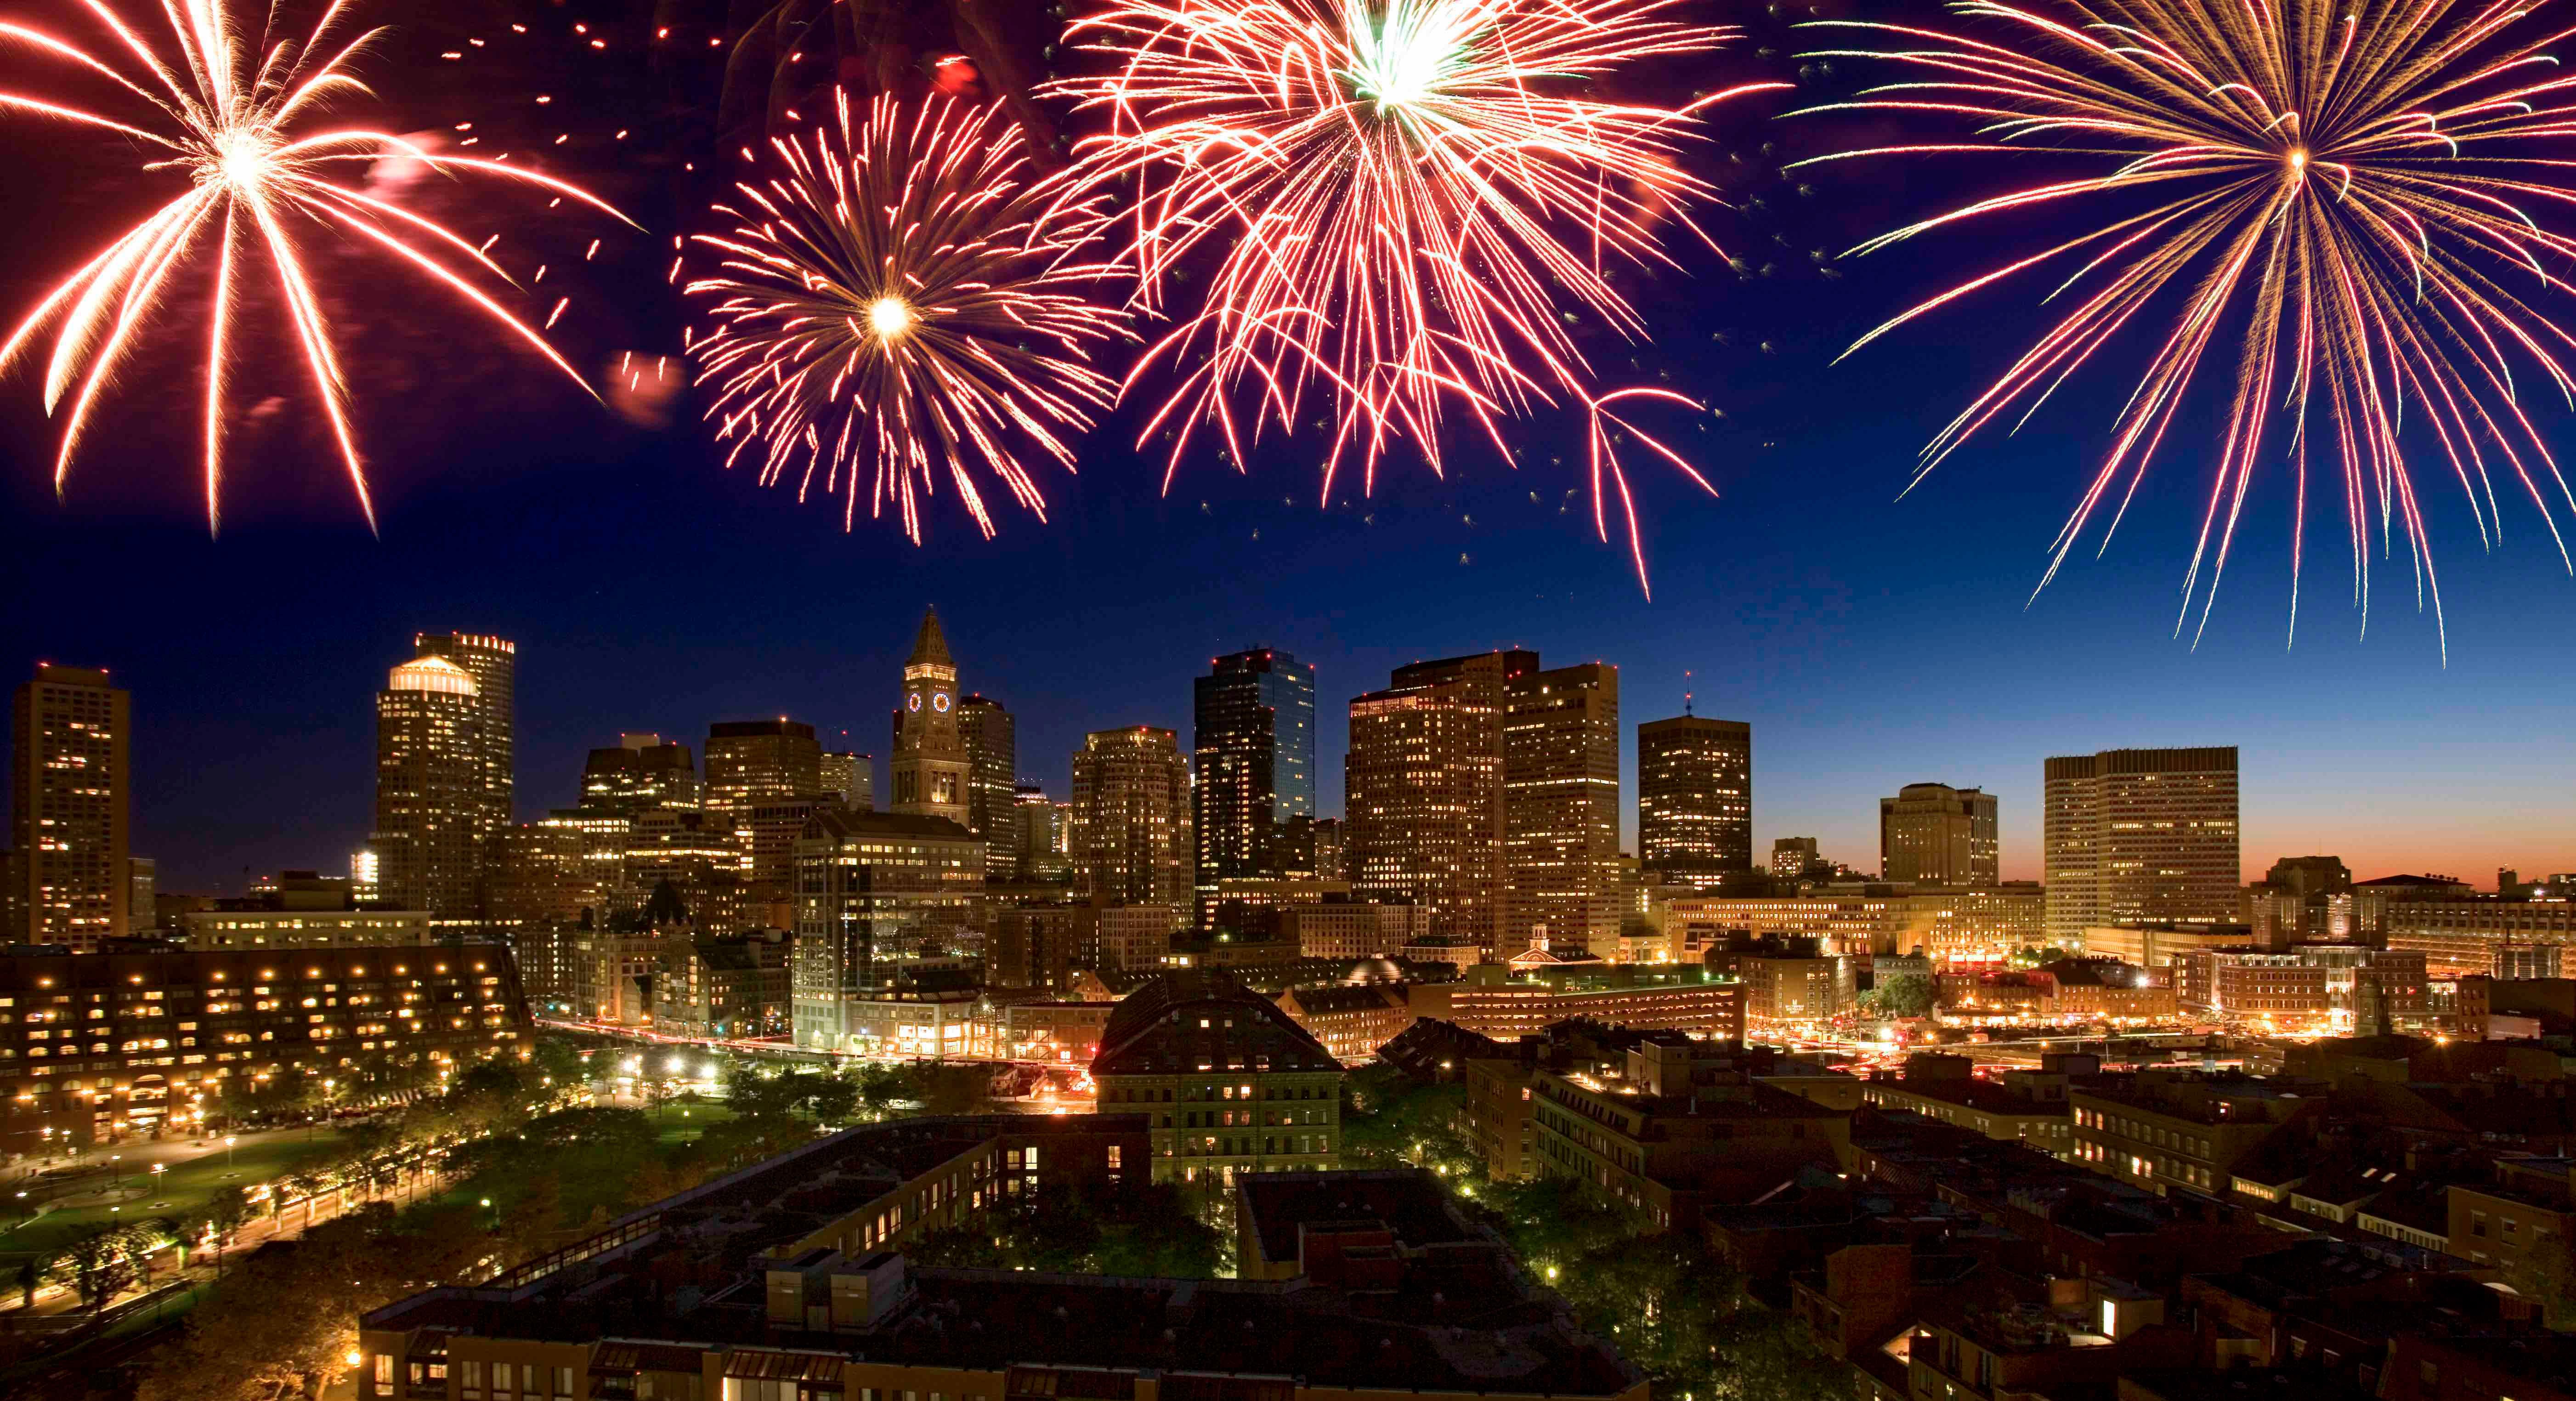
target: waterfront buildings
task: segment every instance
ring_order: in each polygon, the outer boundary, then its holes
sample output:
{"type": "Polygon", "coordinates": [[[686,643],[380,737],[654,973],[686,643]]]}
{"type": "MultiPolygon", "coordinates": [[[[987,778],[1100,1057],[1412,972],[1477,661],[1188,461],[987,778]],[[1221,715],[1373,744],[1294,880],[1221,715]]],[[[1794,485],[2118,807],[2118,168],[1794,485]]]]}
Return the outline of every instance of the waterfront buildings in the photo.
{"type": "Polygon", "coordinates": [[[1282,650],[1261,648],[1212,659],[1211,672],[1194,680],[1193,803],[1198,916],[1203,926],[1213,909],[1220,880],[1286,876],[1293,869],[1312,870],[1312,854],[1290,851],[1291,823],[1316,817],[1314,668],[1282,650]]]}
{"type": "Polygon", "coordinates": [[[408,1067],[425,1087],[480,1057],[523,1054],[528,1025],[510,951],[499,945],[466,944],[432,948],[206,949],[69,955],[26,946],[0,956],[0,1000],[12,1018],[0,1024],[0,1140],[10,1152],[35,1152],[48,1130],[82,1144],[199,1122],[198,1111],[214,1114],[227,1083],[297,1068],[324,1074],[360,1065],[384,1072],[408,1067]]]}
{"type": "Polygon", "coordinates": [[[1190,908],[1194,899],[1190,821],[1191,792],[1188,769],[1172,730],[1139,726],[1092,732],[1072,758],[1072,861],[1078,891],[1116,903],[1155,904],[1190,908]]]}
{"type": "Polygon", "coordinates": [[[213,901],[210,908],[180,914],[182,939],[192,949],[292,949],[430,945],[435,940],[432,917],[426,911],[357,906],[346,878],[322,878],[314,871],[284,871],[248,896],[213,901]]]}
{"type": "Polygon", "coordinates": [[[2233,746],[2106,751],[2093,755],[2049,758],[2044,764],[2043,839],[2050,942],[2067,948],[2090,926],[2146,921],[2234,921],[2240,913],[2238,752],[2233,746]]]}
{"type": "Polygon", "coordinates": [[[1880,801],[1881,876],[1885,881],[1941,886],[1992,886],[2000,881],[1997,799],[1976,788],[1958,789],[1937,782],[1905,785],[1896,796],[1880,801]]]}
{"type": "Polygon", "coordinates": [[[8,939],[90,951],[150,924],[152,911],[132,908],[130,829],[131,791],[131,696],[100,670],[39,663],[32,678],[16,687],[13,712],[11,804],[14,856],[8,864],[8,939]]]}
{"type": "Polygon", "coordinates": [[[1712,889],[1723,876],[1752,870],[1751,802],[1752,788],[1752,743],[1749,723],[1686,715],[1640,724],[1637,730],[1639,859],[1648,882],[1712,889]]]}

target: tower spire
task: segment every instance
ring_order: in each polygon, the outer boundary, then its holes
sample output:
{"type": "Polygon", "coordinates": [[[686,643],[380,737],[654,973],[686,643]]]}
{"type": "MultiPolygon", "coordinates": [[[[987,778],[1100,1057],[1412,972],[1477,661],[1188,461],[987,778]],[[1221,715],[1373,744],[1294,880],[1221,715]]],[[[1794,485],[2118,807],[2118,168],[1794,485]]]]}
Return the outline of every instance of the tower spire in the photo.
{"type": "Polygon", "coordinates": [[[934,606],[925,612],[911,655],[906,662],[908,666],[931,664],[953,667],[954,663],[934,606]]]}

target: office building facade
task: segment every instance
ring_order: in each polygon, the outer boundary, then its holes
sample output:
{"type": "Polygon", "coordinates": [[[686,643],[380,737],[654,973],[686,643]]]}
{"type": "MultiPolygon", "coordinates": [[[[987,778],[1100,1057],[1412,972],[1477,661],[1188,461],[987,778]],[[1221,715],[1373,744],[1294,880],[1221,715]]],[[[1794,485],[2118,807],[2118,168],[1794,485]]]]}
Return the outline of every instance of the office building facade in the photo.
{"type": "Polygon", "coordinates": [[[2234,746],[2114,751],[2085,756],[2053,757],[2045,761],[2043,830],[2047,919],[2052,943],[2071,948],[2087,927],[2145,921],[2234,921],[2240,909],[2238,752],[2234,746]]]}
{"type": "Polygon", "coordinates": [[[1539,669],[1534,652],[1498,652],[1412,664],[1393,671],[1388,688],[1350,701],[1342,867],[1353,893],[1364,898],[1403,898],[1427,909],[1435,936],[1474,945],[1482,959],[1494,956],[1503,932],[1504,755],[1503,736],[1505,691],[1510,679],[1539,669]]]}
{"type": "Polygon", "coordinates": [[[1881,877],[1884,881],[1943,886],[1992,886],[2000,881],[1997,798],[1976,788],[1960,789],[1937,783],[1906,784],[1897,795],[1880,801],[1881,877]]]}
{"type": "Polygon", "coordinates": [[[371,849],[377,857],[380,898],[444,921],[470,920],[480,916],[489,808],[481,731],[486,712],[477,702],[477,682],[464,668],[442,657],[427,656],[394,667],[377,700],[377,788],[371,849]]]}
{"type": "Polygon", "coordinates": [[[440,657],[465,671],[474,681],[476,765],[479,773],[478,842],[487,850],[492,839],[513,818],[515,785],[515,643],[495,636],[454,632],[427,632],[414,635],[416,658],[440,657]]]}
{"type": "Polygon", "coordinates": [[[1550,949],[1615,948],[1621,922],[1618,672],[1616,666],[1594,663],[1519,674],[1506,684],[1504,727],[1504,926],[1501,948],[1507,953],[1530,947],[1543,936],[1550,949]]]}
{"type": "Polygon", "coordinates": [[[1751,799],[1752,747],[1749,723],[1686,715],[1641,724],[1637,729],[1639,838],[1637,854],[1648,879],[1654,883],[1703,885],[1725,875],[1752,870],[1751,799]]]}
{"type": "Polygon", "coordinates": [[[820,794],[825,788],[821,746],[812,724],[781,718],[711,724],[705,754],[704,807],[730,823],[758,802],[820,794]]]}
{"type": "Polygon", "coordinates": [[[659,734],[632,732],[621,734],[618,746],[591,749],[583,773],[581,806],[590,811],[627,814],[651,808],[699,809],[704,795],[692,754],[686,745],[665,740],[659,734]]]}
{"type": "Polygon", "coordinates": [[[1091,733],[1072,759],[1072,860],[1079,891],[1118,904],[1158,904],[1189,910],[1193,902],[1190,778],[1172,730],[1139,726],[1091,733]]]}
{"type": "Polygon", "coordinates": [[[997,877],[1007,874],[1013,865],[1010,832],[1015,821],[1016,757],[1015,722],[1009,711],[995,699],[972,693],[957,701],[960,731],[969,761],[968,827],[987,843],[988,861],[995,864],[997,877]]]}
{"type": "Polygon", "coordinates": [[[11,941],[93,950],[150,922],[151,911],[132,909],[130,830],[130,694],[111,684],[106,671],[39,663],[34,676],[17,688],[13,713],[12,832],[15,857],[9,864],[11,941]]]}
{"type": "Polygon", "coordinates": [[[1204,924],[1213,905],[1215,884],[1222,880],[1282,875],[1313,866],[1311,821],[1315,815],[1315,688],[1313,667],[1282,651],[1264,648],[1214,658],[1211,673],[1194,681],[1193,802],[1199,917],[1204,924]]]}

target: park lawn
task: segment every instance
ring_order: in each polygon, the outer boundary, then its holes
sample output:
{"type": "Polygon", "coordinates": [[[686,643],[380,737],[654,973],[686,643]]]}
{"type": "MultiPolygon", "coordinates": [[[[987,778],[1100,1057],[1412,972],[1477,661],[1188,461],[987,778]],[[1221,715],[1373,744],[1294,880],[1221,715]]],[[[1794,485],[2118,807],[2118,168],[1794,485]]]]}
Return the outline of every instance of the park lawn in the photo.
{"type": "Polygon", "coordinates": [[[282,1136],[235,1148],[229,1168],[220,1148],[163,1173],[157,1191],[147,1191],[126,1201],[52,1212],[37,1220],[0,1231],[0,1261],[13,1267],[29,1253],[48,1253],[102,1225],[136,1219],[182,1218],[202,1208],[217,1188],[228,1185],[254,1186],[309,1163],[327,1161],[343,1150],[343,1133],[333,1127],[282,1136]]]}
{"type": "Polygon", "coordinates": [[[652,1111],[660,1129],[660,1141],[666,1145],[691,1141],[702,1135],[707,1129],[730,1121],[737,1115],[729,1106],[721,1103],[703,1101],[690,1104],[669,1104],[652,1111]]]}

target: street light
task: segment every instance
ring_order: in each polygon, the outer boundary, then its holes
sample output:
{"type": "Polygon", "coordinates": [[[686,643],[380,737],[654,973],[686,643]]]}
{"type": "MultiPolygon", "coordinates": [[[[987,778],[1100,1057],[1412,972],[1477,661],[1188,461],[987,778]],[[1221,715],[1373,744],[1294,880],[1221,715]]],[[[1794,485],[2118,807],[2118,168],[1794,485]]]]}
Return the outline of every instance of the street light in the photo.
{"type": "Polygon", "coordinates": [[[233,1154],[234,1146],[237,1141],[236,1136],[228,1135],[224,1140],[227,1152],[227,1169],[232,1169],[234,1161],[233,1154]]]}

